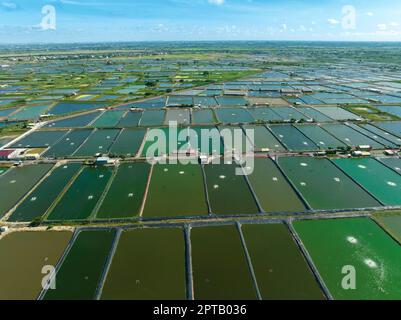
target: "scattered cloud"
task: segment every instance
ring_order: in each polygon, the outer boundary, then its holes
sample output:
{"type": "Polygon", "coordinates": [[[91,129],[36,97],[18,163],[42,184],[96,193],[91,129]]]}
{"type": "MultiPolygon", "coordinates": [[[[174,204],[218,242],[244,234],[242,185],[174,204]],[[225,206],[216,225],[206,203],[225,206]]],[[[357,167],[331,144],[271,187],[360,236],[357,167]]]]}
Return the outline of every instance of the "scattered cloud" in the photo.
{"type": "Polygon", "coordinates": [[[5,2],[1,2],[1,7],[5,8],[7,10],[16,10],[18,7],[16,3],[12,2],[4,1],[5,2]]]}
{"type": "Polygon", "coordinates": [[[330,18],[329,20],[328,18],[328,23],[333,24],[331,25],[336,25],[340,24],[340,21],[336,19],[332,18],[330,18]]]}
{"type": "Polygon", "coordinates": [[[215,5],[223,5],[225,2],[225,0],[208,0],[208,3],[215,5]]]}
{"type": "Polygon", "coordinates": [[[387,30],[387,24],[378,24],[377,27],[380,31],[384,31],[387,30]]]}

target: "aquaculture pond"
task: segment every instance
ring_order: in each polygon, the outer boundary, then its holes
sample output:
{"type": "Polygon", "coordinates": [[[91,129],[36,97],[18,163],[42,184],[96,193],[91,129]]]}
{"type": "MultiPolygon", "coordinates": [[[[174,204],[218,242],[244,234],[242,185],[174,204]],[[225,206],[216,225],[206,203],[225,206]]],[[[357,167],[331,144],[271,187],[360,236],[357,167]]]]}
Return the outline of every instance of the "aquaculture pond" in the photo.
{"type": "Polygon", "coordinates": [[[116,139],[121,130],[118,129],[98,129],[92,133],[89,137],[79,148],[76,152],[72,155],[77,158],[82,157],[92,157],[99,153],[102,154],[107,154],[111,146],[116,139]]]}
{"type": "Polygon", "coordinates": [[[145,218],[166,217],[197,216],[208,214],[208,209],[202,173],[202,168],[200,165],[190,164],[186,165],[182,164],[170,165],[154,165],[153,171],[143,215],[145,218]]]}
{"type": "Polygon", "coordinates": [[[112,229],[106,230],[80,231],[66,257],[57,271],[57,276],[56,289],[46,291],[43,296],[43,300],[92,300],[96,298],[99,284],[115,238],[116,231],[112,229]]]}
{"type": "Polygon", "coordinates": [[[398,265],[401,260],[401,246],[395,241],[375,223],[368,218],[357,218],[353,219],[320,220],[298,221],[294,222],[294,226],[330,292],[335,299],[346,300],[356,300],[367,299],[371,300],[382,299],[401,299],[401,270],[398,265]],[[344,270],[348,266],[352,266],[356,272],[356,290],[345,290],[342,285],[345,277],[344,270]]]}
{"type": "Polygon", "coordinates": [[[381,149],[385,147],[376,141],[371,139],[357,131],[346,125],[340,124],[325,124],[321,127],[341,141],[347,145],[351,147],[365,146],[369,146],[375,149],[381,149]]]}
{"type": "Polygon", "coordinates": [[[257,295],[243,248],[240,236],[235,225],[227,226],[199,227],[191,229],[191,243],[194,296],[196,300],[253,300],[257,299],[257,295]]]}
{"type": "Polygon", "coordinates": [[[36,106],[27,106],[20,108],[18,112],[15,113],[9,117],[9,120],[18,120],[16,121],[25,120],[38,120],[42,114],[45,114],[46,112],[50,107],[50,105],[40,105],[36,106]]]}
{"type": "Polygon", "coordinates": [[[140,126],[159,126],[163,125],[165,117],[165,111],[163,110],[145,110],[140,121],[140,126]]]}
{"type": "Polygon", "coordinates": [[[7,192],[0,192],[0,217],[2,217],[18,203],[50,170],[54,166],[51,164],[38,164],[34,165],[29,165],[17,168],[12,168],[2,175],[0,177],[0,190],[7,190],[7,192]]]}
{"type": "Polygon", "coordinates": [[[155,129],[151,129],[147,132],[145,141],[144,146],[142,152],[142,156],[149,158],[158,157],[164,155],[169,155],[176,154],[179,150],[181,153],[185,153],[189,150],[188,139],[188,128],[178,129],[174,135],[171,134],[175,131],[168,128],[163,128],[159,129],[155,129]]]}
{"type": "Polygon", "coordinates": [[[285,147],[292,151],[312,151],[320,149],[313,143],[313,141],[308,138],[297,129],[291,125],[274,125],[269,127],[274,134],[285,147]]]}
{"type": "Polygon", "coordinates": [[[401,212],[398,212],[394,214],[391,213],[386,215],[384,214],[379,214],[373,218],[389,233],[389,234],[401,244],[401,212]]]}
{"type": "Polygon", "coordinates": [[[281,117],[270,108],[267,108],[262,107],[258,108],[249,108],[247,109],[248,111],[252,116],[256,122],[268,122],[283,121],[282,117],[281,117]]]}
{"type": "Polygon", "coordinates": [[[136,127],[138,126],[142,116],[142,112],[130,111],[118,122],[117,126],[123,128],[131,128],[136,127]]]}
{"type": "Polygon", "coordinates": [[[262,208],[266,212],[272,213],[285,212],[302,212],[306,211],[306,207],[300,198],[293,189],[287,180],[275,164],[274,161],[268,158],[254,158],[254,170],[248,177],[249,180],[262,208]]]}
{"type": "Polygon", "coordinates": [[[284,172],[304,198],[312,209],[320,210],[341,209],[380,207],[380,203],[377,201],[354,182],[332,163],[328,160],[309,157],[282,157],[278,159],[278,163],[284,172]]]}
{"type": "Polygon", "coordinates": [[[110,149],[110,154],[127,157],[135,157],[138,153],[144,139],[146,133],[146,129],[123,129],[113,144],[110,149]]]}
{"type": "Polygon", "coordinates": [[[304,121],[310,120],[310,118],[309,118],[295,109],[296,108],[288,107],[275,107],[271,109],[277,114],[285,121],[293,121],[291,120],[299,121],[303,120],[304,121]]]}
{"type": "Polygon", "coordinates": [[[362,118],[361,117],[342,108],[338,107],[315,107],[313,108],[328,117],[334,120],[340,121],[353,120],[359,120],[362,118]]]}
{"type": "Polygon", "coordinates": [[[194,100],[194,106],[199,106],[205,108],[217,106],[218,104],[215,98],[213,97],[209,97],[197,96],[193,98],[194,100]]]}
{"type": "Polygon", "coordinates": [[[166,113],[165,121],[165,125],[169,125],[171,123],[169,122],[174,122],[179,125],[186,125],[190,124],[191,121],[190,117],[190,113],[189,109],[168,109],[166,113]]]}
{"type": "Polygon", "coordinates": [[[195,124],[212,124],[216,123],[216,120],[212,109],[204,109],[202,110],[193,110],[192,113],[192,123],[195,124]]]}
{"type": "Polygon", "coordinates": [[[68,164],[62,165],[52,171],[50,175],[22,202],[8,220],[10,222],[28,222],[45,215],[48,210],[73,177],[77,174],[81,167],[81,164],[77,163],[68,164]]]}
{"type": "Polygon", "coordinates": [[[107,300],[184,300],[186,297],[186,287],[185,254],[184,233],[182,229],[168,228],[161,229],[144,229],[126,230],[122,232],[106,281],[104,285],[101,298],[107,300]]]}
{"type": "Polygon", "coordinates": [[[324,150],[331,149],[346,148],[347,146],[343,143],[334,137],[317,125],[297,125],[296,128],[315,143],[319,148],[324,150]]]}
{"type": "Polygon", "coordinates": [[[392,169],[398,173],[401,174],[401,158],[381,158],[378,160],[383,163],[388,167],[392,169]]]}
{"type": "Polygon", "coordinates": [[[373,158],[364,158],[362,159],[339,159],[333,160],[335,164],[339,166],[344,171],[373,195],[386,206],[401,206],[401,175],[388,168],[373,158]]]}
{"type": "Polygon", "coordinates": [[[10,108],[8,109],[0,109],[0,118],[6,118],[10,115],[18,110],[18,108],[10,108]]]}
{"type": "Polygon", "coordinates": [[[75,113],[76,112],[83,111],[87,111],[95,109],[103,108],[103,107],[107,106],[107,103],[101,102],[60,102],[52,108],[49,112],[50,113],[57,116],[65,114],[75,113]]]}
{"type": "Polygon", "coordinates": [[[323,300],[324,296],[315,278],[306,261],[286,226],[282,224],[248,224],[241,227],[252,264],[259,290],[261,295],[264,300],[323,300]]]}
{"type": "Polygon", "coordinates": [[[68,131],[36,131],[31,133],[15,143],[11,148],[35,148],[48,147],[53,145],[61,139],[68,131]]]}
{"type": "Polygon", "coordinates": [[[71,117],[61,120],[51,122],[46,125],[45,128],[76,128],[85,127],[92,123],[96,118],[100,116],[101,112],[94,112],[86,114],[72,117],[71,117]]]}
{"type": "Polygon", "coordinates": [[[86,220],[91,216],[112,174],[112,169],[107,167],[85,167],[80,174],[58,202],[47,218],[50,221],[57,221],[86,220]]]}
{"type": "Polygon", "coordinates": [[[191,127],[189,132],[189,141],[191,149],[199,152],[206,155],[219,155],[224,153],[224,145],[217,127],[211,126],[204,127],[191,127]]]}
{"type": "Polygon", "coordinates": [[[303,107],[301,108],[297,108],[298,111],[304,114],[309,118],[314,120],[316,122],[331,122],[334,120],[320,112],[315,109],[308,107],[303,107]]]}
{"type": "Polygon", "coordinates": [[[369,131],[375,135],[379,137],[383,138],[392,143],[398,146],[400,146],[401,144],[401,138],[394,135],[377,127],[370,124],[364,124],[359,126],[369,131]]]}
{"type": "MultiPolygon", "coordinates": [[[[245,132],[250,129],[253,134],[253,139],[254,151],[274,150],[275,151],[284,151],[285,149],[275,136],[264,126],[243,126],[245,132]]],[[[247,135],[249,139],[249,134],[247,134],[247,135]]]]}
{"type": "Polygon", "coordinates": [[[102,114],[91,126],[97,128],[106,128],[115,127],[119,122],[125,113],[125,111],[117,110],[113,110],[111,111],[107,111],[102,114]]]}
{"type": "Polygon", "coordinates": [[[70,157],[83,143],[89,137],[93,130],[87,129],[83,129],[81,130],[77,130],[71,131],[67,134],[58,142],[51,147],[45,152],[43,156],[47,158],[51,158],[53,159],[70,157]]]}
{"type": "Polygon", "coordinates": [[[248,102],[245,98],[241,97],[233,97],[227,96],[224,96],[220,97],[216,97],[216,99],[219,105],[224,107],[228,107],[230,106],[235,107],[240,106],[244,106],[248,104],[248,102]]]}
{"type": "Polygon", "coordinates": [[[72,232],[58,232],[48,231],[46,232],[15,232],[8,235],[0,240],[0,280],[1,284],[0,289],[0,300],[36,300],[42,289],[42,280],[44,276],[41,270],[50,271],[46,266],[51,266],[55,267],[61,257],[71,238],[72,232]]]}
{"type": "MultiPolygon", "coordinates": [[[[378,135],[363,127],[349,122],[348,126],[358,132],[366,136],[387,148],[397,148],[397,146],[401,143],[396,144],[389,141],[388,139],[378,135]]],[[[391,139],[391,135],[389,135],[390,140],[391,139]]]]}
{"type": "Polygon", "coordinates": [[[376,108],[383,112],[388,113],[397,117],[401,118],[401,106],[375,106],[375,108],[376,108]]]}
{"type": "Polygon", "coordinates": [[[206,178],[207,188],[211,211],[215,214],[235,215],[240,214],[254,214],[259,212],[257,205],[244,176],[242,175],[236,175],[236,169],[243,170],[235,164],[212,164],[204,166],[206,178]]]}
{"type": "Polygon", "coordinates": [[[15,137],[7,137],[1,138],[0,136],[0,148],[6,145],[15,139],[15,137]]]}
{"type": "Polygon", "coordinates": [[[380,122],[372,123],[376,126],[398,137],[401,137],[401,122],[399,121],[397,122],[380,122]]]}
{"type": "Polygon", "coordinates": [[[123,163],[120,165],[111,185],[97,213],[97,219],[129,218],[139,215],[141,209],[150,171],[150,165],[147,163],[137,163],[123,163]]]}
{"type": "Polygon", "coordinates": [[[250,113],[245,109],[243,108],[219,108],[215,110],[218,120],[223,123],[250,123],[254,122],[254,120],[250,113]]]}
{"type": "Polygon", "coordinates": [[[254,147],[249,139],[246,135],[241,126],[230,126],[218,126],[220,133],[221,138],[223,143],[225,152],[228,152],[237,154],[241,154],[247,152],[251,152],[254,147]]]}

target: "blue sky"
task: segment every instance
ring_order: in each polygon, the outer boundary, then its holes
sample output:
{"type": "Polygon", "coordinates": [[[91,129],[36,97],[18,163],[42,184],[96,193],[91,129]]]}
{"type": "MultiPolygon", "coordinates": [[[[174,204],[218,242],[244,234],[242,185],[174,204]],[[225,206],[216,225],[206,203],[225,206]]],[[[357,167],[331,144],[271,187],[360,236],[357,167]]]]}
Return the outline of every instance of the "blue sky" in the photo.
{"type": "Polygon", "coordinates": [[[61,42],[135,41],[180,40],[302,40],[401,41],[401,0],[277,0],[91,0],[0,0],[0,43],[61,42]],[[49,27],[48,20],[43,21],[42,7],[46,5],[54,6],[56,14],[55,29],[49,27]]]}

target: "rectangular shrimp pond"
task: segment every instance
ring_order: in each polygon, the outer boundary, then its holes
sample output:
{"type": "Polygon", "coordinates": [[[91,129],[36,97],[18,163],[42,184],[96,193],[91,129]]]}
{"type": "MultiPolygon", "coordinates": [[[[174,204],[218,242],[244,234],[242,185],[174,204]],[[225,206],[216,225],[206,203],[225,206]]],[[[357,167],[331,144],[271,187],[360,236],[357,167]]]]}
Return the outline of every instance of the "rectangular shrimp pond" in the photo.
{"type": "Polygon", "coordinates": [[[200,216],[209,214],[207,203],[202,171],[201,165],[186,165],[178,164],[176,165],[154,165],[153,171],[143,215],[145,218],[166,217],[171,217],[200,216]]]}
{"type": "Polygon", "coordinates": [[[17,232],[9,234],[0,240],[0,280],[1,284],[0,289],[0,300],[33,300],[37,299],[42,289],[43,270],[48,270],[45,266],[55,266],[63,254],[72,236],[72,232],[65,231],[61,232],[50,231],[48,232],[17,232]]]}
{"type": "Polygon", "coordinates": [[[361,208],[380,207],[381,205],[378,201],[338,168],[329,159],[321,159],[309,157],[280,157],[277,162],[281,168],[308,205],[311,209],[319,210],[348,209],[361,208]]]}
{"type": "Polygon", "coordinates": [[[294,221],[294,226],[323,280],[334,299],[358,299],[382,299],[397,300],[401,299],[401,270],[399,266],[401,259],[401,246],[372,220],[368,218],[356,218],[352,219],[294,221]],[[345,290],[344,285],[344,271],[349,269],[356,271],[356,290],[345,290]]]}

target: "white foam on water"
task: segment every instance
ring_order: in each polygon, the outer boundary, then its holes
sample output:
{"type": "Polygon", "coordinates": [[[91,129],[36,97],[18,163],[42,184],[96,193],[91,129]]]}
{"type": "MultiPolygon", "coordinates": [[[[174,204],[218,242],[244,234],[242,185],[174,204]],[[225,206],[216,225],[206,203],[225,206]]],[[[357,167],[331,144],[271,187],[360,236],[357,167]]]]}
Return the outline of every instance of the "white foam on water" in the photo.
{"type": "Polygon", "coordinates": [[[180,171],[179,173],[180,175],[184,175],[186,173],[184,171],[180,171]]]}
{"type": "Polygon", "coordinates": [[[340,182],[341,182],[341,179],[337,177],[333,179],[335,180],[333,181],[340,182]]]}
{"type": "Polygon", "coordinates": [[[166,168],[162,171],[166,172],[170,171],[166,168]]]}
{"type": "Polygon", "coordinates": [[[308,164],[306,163],[301,163],[300,165],[303,167],[308,167],[308,164]]]}
{"type": "Polygon", "coordinates": [[[278,178],[277,177],[273,177],[273,181],[276,182],[278,182],[278,178]]]}
{"type": "Polygon", "coordinates": [[[133,193],[129,193],[128,196],[129,198],[133,198],[134,196],[134,194],[133,193]]]}
{"type": "Polygon", "coordinates": [[[214,185],[213,187],[214,189],[218,189],[219,187],[219,185],[214,185]]]}
{"type": "Polygon", "coordinates": [[[347,239],[348,242],[352,244],[357,244],[358,242],[358,241],[355,237],[351,236],[348,236],[347,239]]]}
{"type": "Polygon", "coordinates": [[[308,185],[304,182],[301,182],[300,184],[301,186],[305,186],[308,185]]]}
{"type": "Polygon", "coordinates": [[[358,168],[363,169],[367,169],[367,167],[363,165],[358,165],[358,168]]]}
{"type": "Polygon", "coordinates": [[[387,184],[392,187],[397,187],[397,184],[393,182],[389,181],[388,180],[387,184]]]}
{"type": "Polygon", "coordinates": [[[12,180],[11,179],[10,184],[14,184],[18,181],[15,180],[12,180]]]}
{"type": "Polygon", "coordinates": [[[364,262],[368,267],[374,269],[372,268],[377,268],[378,266],[376,262],[371,259],[367,258],[369,259],[365,259],[364,262]]]}
{"type": "Polygon", "coordinates": [[[32,202],[35,202],[37,199],[37,197],[33,197],[29,200],[32,202]]]}
{"type": "Polygon", "coordinates": [[[88,196],[88,200],[92,200],[94,197],[95,196],[92,195],[88,196]]]}

